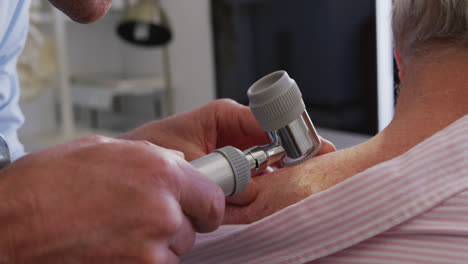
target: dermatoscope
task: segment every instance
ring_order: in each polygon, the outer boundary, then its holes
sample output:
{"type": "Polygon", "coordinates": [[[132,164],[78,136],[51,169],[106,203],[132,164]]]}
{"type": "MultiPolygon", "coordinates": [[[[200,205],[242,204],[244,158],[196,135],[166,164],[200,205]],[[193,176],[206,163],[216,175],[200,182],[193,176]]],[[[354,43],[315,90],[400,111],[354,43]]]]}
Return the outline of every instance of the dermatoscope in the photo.
{"type": "Polygon", "coordinates": [[[243,151],[231,146],[220,148],[205,156],[189,162],[206,176],[211,179],[223,189],[225,196],[231,196],[242,191],[246,188],[251,177],[264,171],[269,165],[273,165],[279,161],[282,166],[292,166],[300,163],[314,156],[321,149],[321,141],[305,108],[301,93],[295,81],[284,71],[276,71],[262,78],[253,84],[248,90],[249,106],[260,126],[268,133],[271,143],[264,146],[256,146],[243,151]]]}

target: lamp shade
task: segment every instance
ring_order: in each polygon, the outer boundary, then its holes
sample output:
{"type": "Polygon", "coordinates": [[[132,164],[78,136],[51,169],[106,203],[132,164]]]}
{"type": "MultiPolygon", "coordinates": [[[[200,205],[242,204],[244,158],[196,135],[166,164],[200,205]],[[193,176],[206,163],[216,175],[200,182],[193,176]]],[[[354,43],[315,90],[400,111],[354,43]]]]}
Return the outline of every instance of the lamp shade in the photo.
{"type": "Polygon", "coordinates": [[[157,46],[166,45],[171,40],[172,35],[167,22],[167,18],[162,8],[158,5],[157,0],[141,0],[140,2],[130,7],[118,25],[117,32],[120,37],[132,44],[143,46],[157,46]]]}

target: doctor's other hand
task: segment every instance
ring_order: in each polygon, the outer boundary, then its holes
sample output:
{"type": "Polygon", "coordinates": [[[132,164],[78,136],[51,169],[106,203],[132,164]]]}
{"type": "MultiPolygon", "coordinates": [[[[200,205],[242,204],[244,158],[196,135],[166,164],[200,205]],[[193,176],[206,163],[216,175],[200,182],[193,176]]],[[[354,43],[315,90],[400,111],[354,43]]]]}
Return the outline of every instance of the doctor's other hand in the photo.
{"type": "MultiPolygon", "coordinates": [[[[264,145],[269,143],[268,137],[256,120],[249,107],[244,106],[230,99],[219,99],[197,109],[167,118],[159,121],[155,121],[142,126],[121,136],[120,138],[136,140],[145,140],[163,147],[180,151],[184,153],[186,159],[190,161],[211,153],[214,150],[229,145],[233,146],[243,151],[255,145],[264,145]]],[[[238,198],[231,201],[242,204],[248,204],[256,198],[256,193],[250,184],[246,191],[241,194],[237,195],[238,198]]]]}
{"type": "Polygon", "coordinates": [[[93,136],[25,156],[0,171],[0,263],[179,263],[178,258],[188,252],[194,244],[195,232],[207,232],[215,230],[222,222],[225,202],[222,190],[187,163],[181,153],[159,147],[144,141],[132,141],[93,136]]]}
{"type": "Polygon", "coordinates": [[[163,147],[180,151],[185,154],[185,158],[190,161],[210,153],[215,149],[230,145],[243,150],[255,145],[263,145],[269,142],[268,137],[254,117],[249,107],[244,106],[230,99],[219,99],[199,108],[158,121],[151,122],[121,136],[119,138],[138,140],[145,140],[157,145],[163,147]]]}

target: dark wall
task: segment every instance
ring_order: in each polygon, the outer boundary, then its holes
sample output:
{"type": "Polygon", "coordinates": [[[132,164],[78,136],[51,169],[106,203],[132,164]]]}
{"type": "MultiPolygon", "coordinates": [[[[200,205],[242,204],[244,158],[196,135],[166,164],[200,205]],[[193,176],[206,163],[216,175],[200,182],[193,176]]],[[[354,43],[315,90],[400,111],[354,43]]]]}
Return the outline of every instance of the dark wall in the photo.
{"type": "Polygon", "coordinates": [[[216,65],[218,98],[231,98],[248,105],[246,92],[251,84],[266,74],[278,70],[286,70],[295,79],[302,91],[304,100],[315,125],[370,134],[377,132],[375,21],[375,0],[287,0],[213,0],[213,25],[215,40],[216,65]]]}

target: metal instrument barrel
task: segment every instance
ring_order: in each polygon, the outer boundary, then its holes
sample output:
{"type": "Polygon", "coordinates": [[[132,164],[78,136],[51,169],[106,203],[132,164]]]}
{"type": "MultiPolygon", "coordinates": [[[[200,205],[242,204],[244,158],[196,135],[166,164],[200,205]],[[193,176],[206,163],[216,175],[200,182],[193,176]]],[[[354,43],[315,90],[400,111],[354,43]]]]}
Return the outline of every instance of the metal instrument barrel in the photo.
{"type": "Polygon", "coordinates": [[[191,162],[194,166],[223,189],[225,196],[231,196],[244,190],[247,186],[251,176],[251,165],[245,154],[235,147],[230,146],[226,146],[216,150],[212,153],[191,162]]]}
{"type": "Polygon", "coordinates": [[[214,152],[205,156],[190,162],[194,166],[207,177],[214,181],[217,185],[221,187],[224,192],[225,196],[229,196],[233,193],[235,186],[235,182],[234,173],[229,162],[227,160],[221,153],[214,152]]]}
{"type": "Polygon", "coordinates": [[[286,155],[281,162],[283,166],[293,166],[306,160],[315,155],[321,149],[321,141],[306,111],[304,111],[298,118],[286,126],[270,133],[270,138],[277,138],[284,149],[285,149],[286,155]]]}

